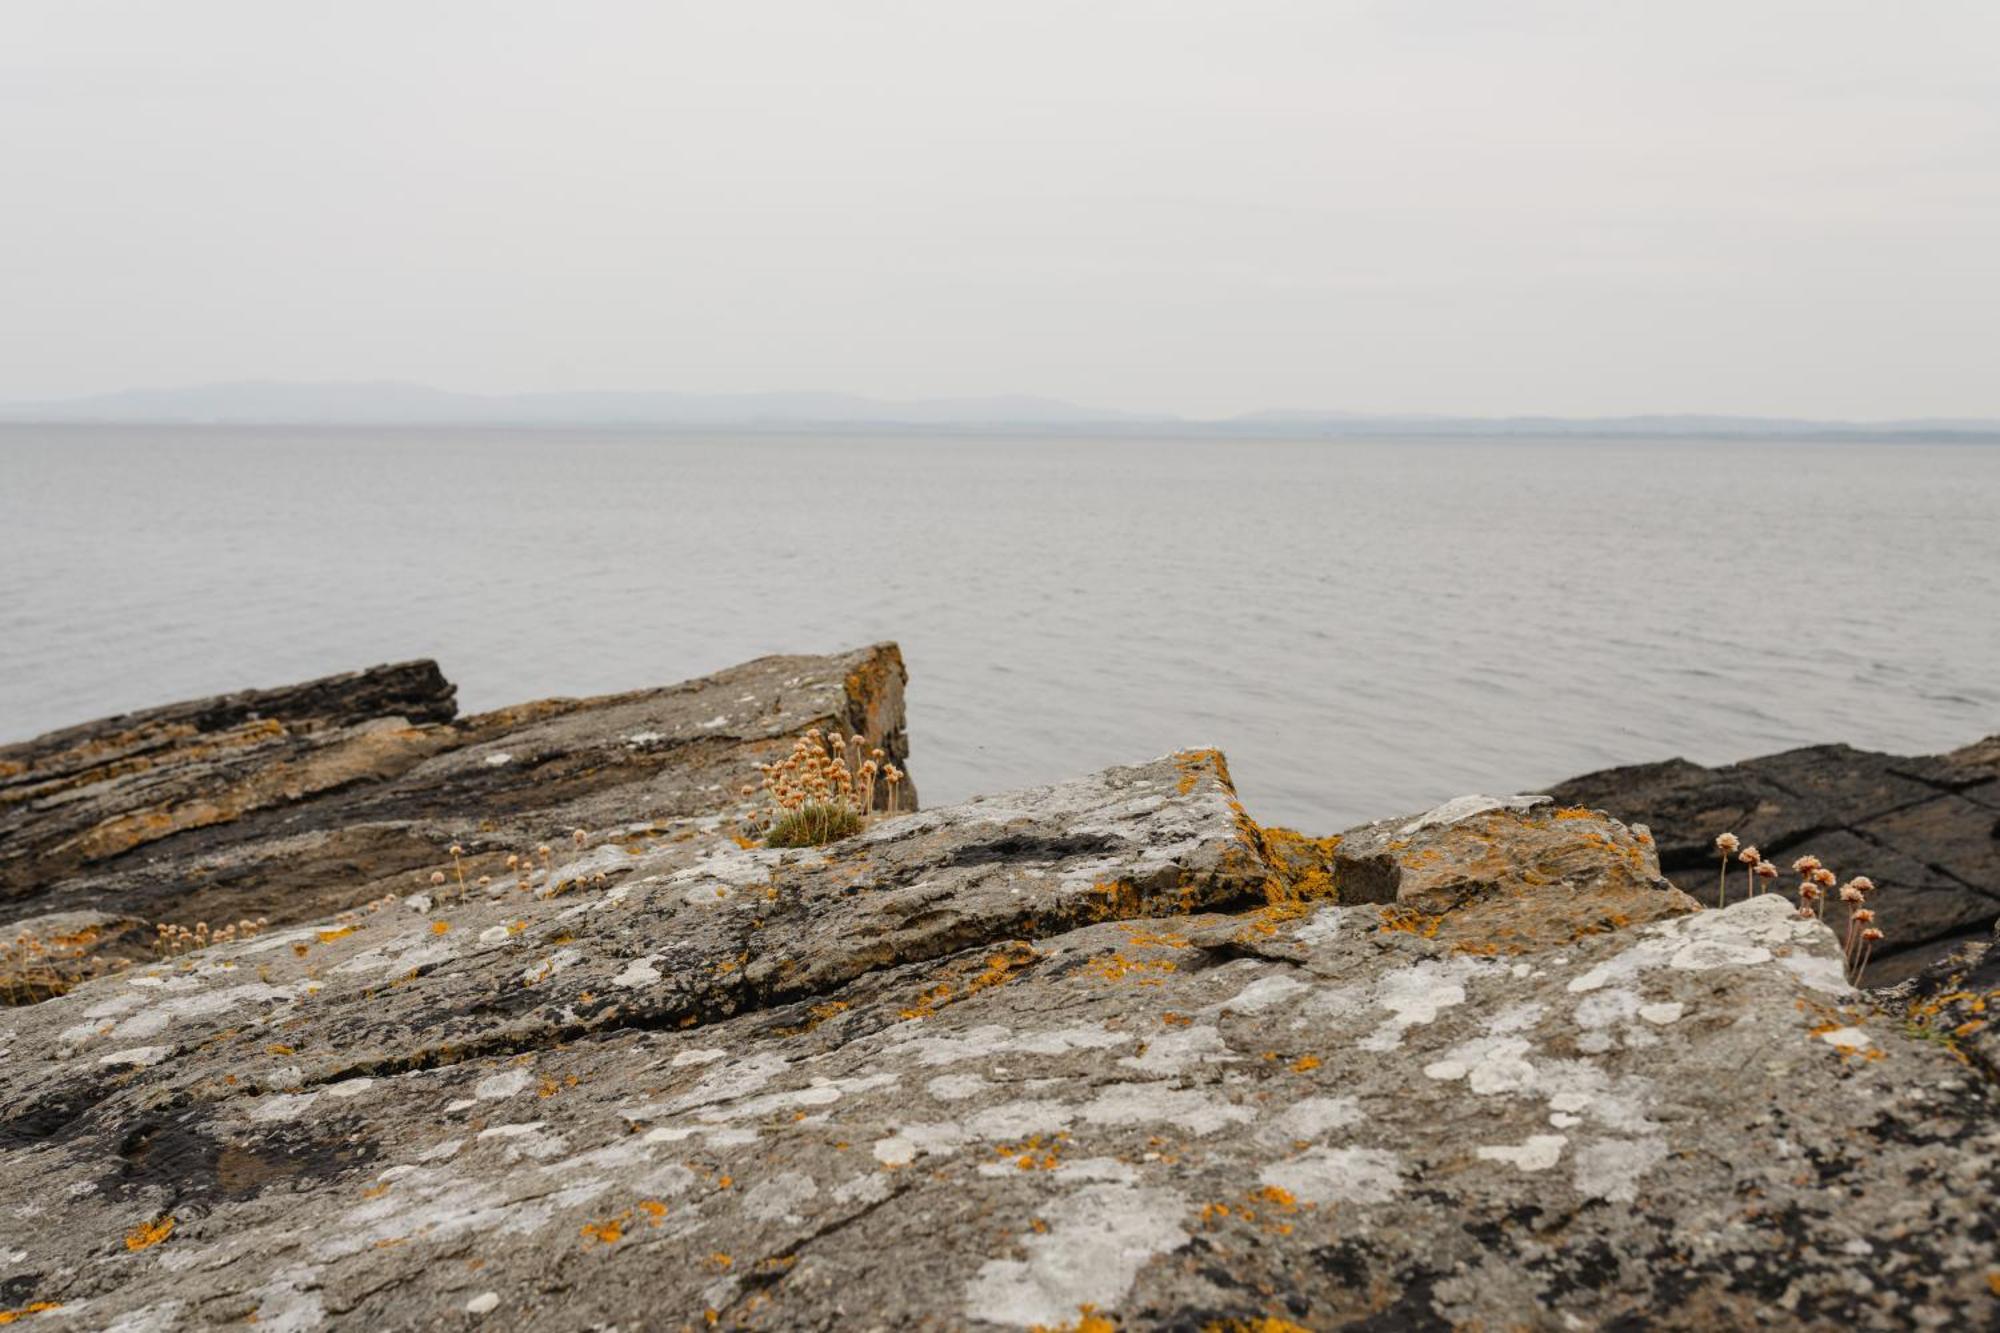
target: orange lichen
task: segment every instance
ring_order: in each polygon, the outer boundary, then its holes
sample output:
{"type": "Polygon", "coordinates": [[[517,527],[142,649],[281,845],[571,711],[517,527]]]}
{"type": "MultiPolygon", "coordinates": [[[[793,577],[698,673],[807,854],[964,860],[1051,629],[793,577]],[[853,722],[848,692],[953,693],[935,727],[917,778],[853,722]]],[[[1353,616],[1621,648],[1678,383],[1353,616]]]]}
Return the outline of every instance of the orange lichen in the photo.
{"type": "Polygon", "coordinates": [[[1040,957],[1031,946],[1021,941],[1011,941],[987,955],[978,971],[960,981],[963,965],[948,969],[945,977],[919,994],[913,1004],[900,1010],[898,1015],[905,1020],[929,1018],[948,1005],[964,1001],[981,992],[1005,984],[1018,973],[1033,965],[1040,957]]]}
{"type": "Polygon", "coordinates": [[[176,1219],[170,1215],[165,1215],[140,1225],[129,1231],[125,1237],[125,1245],[128,1251],[135,1252],[145,1250],[166,1240],[175,1229],[176,1219]]]}
{"type": "Polygon", "coordinates": [[[441,935],[447,933],[451,927],[447,921],[441,919],[433,922],[430,928],[433,934],[441,935]]]}
{"type": "Polygon", "coordinates": [[[38,1301],[12,1310],[0,1311],[0,1325],[10,1324],[28,1315],[39,1314],[62,1308],[60,1302],[38,1301]]]}
{"type": "Polygon", "coordinates": [[[589,1240],[594,1240],[607,1246],[616,1244],[623,1238],[623,1227],[630,1214],[626,1212],[601,1222],[587,1223],[580,1228],[579,1234],[589,1240]]]}
{"type": "Polygon", "coordinates": [[[322,943],[330,943],[355,933],[357,929],[353,924],[332,929],[317,932],[317,939],[322,943]]]}
{"type": "Polygon", "coordinates": [[[1300,1057],[1289,1066],[1293,1073],[1305,1073],[1320,1067],[1322,1062],[1317,1056],[1307,1054],[1300,1057]]]}
{"type": "Polygon", "coordinates": [[[1379,929],[1383,932],[1399,932],[1408,933],[1427,939],[1435,937],[1444,919],[1443,914],[1429,914],[1405,907],[1392,907],[1383,909],[1379,929]]]}
{"type": "Polygon", "coordinates": [[[1165,984],[1165,975],[1178,971],[1178,965],[1169,959],[1134,959],[1116,951],[1092,958],[1083,970],[1092,977],[1107,982],[1129,980],[1139,986],[1159,986],[1165,984]]]}
{"type": "Polygon", "coordinates": [[[667,1205],[658,1200],[647,1199],[639,1202],[638,1207],[648,1215],[650,1225],[659,1226],[669,1211],[667,1205]]]}

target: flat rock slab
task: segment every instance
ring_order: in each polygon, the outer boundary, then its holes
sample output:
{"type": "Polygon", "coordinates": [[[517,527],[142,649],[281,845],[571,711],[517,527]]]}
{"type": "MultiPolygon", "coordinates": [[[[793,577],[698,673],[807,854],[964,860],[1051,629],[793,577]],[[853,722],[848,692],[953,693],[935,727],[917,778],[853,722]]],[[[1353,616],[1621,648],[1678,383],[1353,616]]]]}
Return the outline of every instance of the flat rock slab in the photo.
{"type": "Polygon", "coordinates": [[[1847,988],[1833,936],[1772,895],[1707,912],[1658,882],[1633,831],[1601,816],[1489,809],[1419,831],[1492,870],[1438,902],[1333,903],[1295,891],[1304,878],[1237,806],[1218,756],[1195,751],[1077,781],[894,818],[824,850],[770,852],[713,832],[619,836],[564,855],[555,897],[496,881],[493,894],[277,932],[1,1014],[0,1290],[59,1327],[141,1330],[255,1320],[259,1327],[955,1328],[1976,1327],[1992,1320],[1999,1269],[2000,1120],[1979,1073],[1847,988]],[[1580,927],[1492,940],[1497,903],[1580,927]],[[1558,851],[1563,873],[1532,884],[1519,871],[1558,851]],[[1650,909],[1619,925],[1609,903],[1650,909]]]}
{"type": "MultiPolygon", "coordinates": [[[[1907,758],[1834,745],[1810,747],[1711,769],[1682,760],[1612,769],[1576,777],[1549,790],[1557,803],[1604,808],[1623,820],[1644,822],[1658,839],[1660,863],[1676,882],[1712,905],[1718,896],[1715,836],[1732,831],[1786,870],[1800,854],[1816,854],[1842,876],[1867,875],[1879,886],[1872,905],[1887,936],[1870,979],[1885,984],[1903,980],[1964,943],[1986,937],[2000,916],[2000,736],[1946,755],[1907,758]]],[[[1742,892],[1741,867],[1733,865],[1732,897],[1742,892]]],[[[1788,874],[1776,883],[1788,890],[1797,880],[1788,874]]]]}

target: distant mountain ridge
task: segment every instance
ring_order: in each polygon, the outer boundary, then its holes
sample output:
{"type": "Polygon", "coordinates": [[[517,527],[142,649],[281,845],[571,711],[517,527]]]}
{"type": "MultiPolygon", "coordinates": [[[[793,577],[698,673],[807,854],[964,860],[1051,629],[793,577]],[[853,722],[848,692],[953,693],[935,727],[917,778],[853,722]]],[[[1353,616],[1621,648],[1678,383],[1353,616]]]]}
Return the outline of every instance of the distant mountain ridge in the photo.
{"type": "Polygon", "coordinates": [[[1921,419],[1863,422],[1698,414],[1648,414],[1612,417],[1395,415],[1311,410],[1265,410],[1219,419],[1198,419],[1085,407],[1049,398],[1013,395],[896,401],[840,393],[794,392],[713,395],[650,391],[471,394],[398,381],[287,382],[247,381],[172,388],[140,389],[45,401],[0,403],[0,422],[348,426],[589,426],[719,430],[906,430],[1059,433],[1070,429],[1112,434],[1164,434],[1244,438],[1282,438],[1519,436],[2000,438],[2000,419],[1921,419]]]}

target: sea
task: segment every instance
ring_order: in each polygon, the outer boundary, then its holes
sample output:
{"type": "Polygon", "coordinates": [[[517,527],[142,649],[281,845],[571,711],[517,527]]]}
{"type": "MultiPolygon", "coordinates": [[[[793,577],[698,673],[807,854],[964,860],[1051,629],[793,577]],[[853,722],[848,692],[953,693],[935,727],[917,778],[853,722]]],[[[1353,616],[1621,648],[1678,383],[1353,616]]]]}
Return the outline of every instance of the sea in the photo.
{"type": "Polygon", "coordinates": [[[1466,794],[1529,791],[1588,769],[1680,756],[1710,764],[1828,740],[1911,753],[1949,749],[2000,730],[2000,446],[1972,443],[1644,439],[1256,440],[951,436],[703,436],[624,430],[11,426],[0,427],[0,739],[17,739],[121,710],[417,657],[437,658],[467,710],[673,683],[767,653],[820,653],[894,639],[908,661],[911,771],[927,805],[1061,779],[1195,745],[1220,746],[1253,815],[1322,834],[1466,794]]]}

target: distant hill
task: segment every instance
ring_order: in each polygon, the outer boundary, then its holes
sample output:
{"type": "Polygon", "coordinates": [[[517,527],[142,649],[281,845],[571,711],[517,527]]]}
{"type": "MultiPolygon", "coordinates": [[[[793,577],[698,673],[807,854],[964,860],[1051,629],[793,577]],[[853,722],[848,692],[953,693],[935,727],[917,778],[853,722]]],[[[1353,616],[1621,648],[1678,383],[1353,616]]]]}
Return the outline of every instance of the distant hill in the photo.
{"type": "Polygon", "coordinates": [[[649,427],[663,429],[811,431],[890,430],[985,433],[1164,434],[1231,438],[1532,437],[1597,437],[2000,438],[2000,419],[1949,419],[1858,422],[1706,415],[1649,415],[1578,418],[1535,416],[1491,418],[1432,415],[1388,415],[1276,409],[1209,421],[1089,408],[1057,400],[1022,395],[895,401],[832,393],[689,394],[666,392],[564,392],[491,395],[461,393],[392,380],[318,383],[244,382],[160,389],[138,389],[76,398],[0,404],[0,422],[353,426],[430,425],[649,427]]]}

